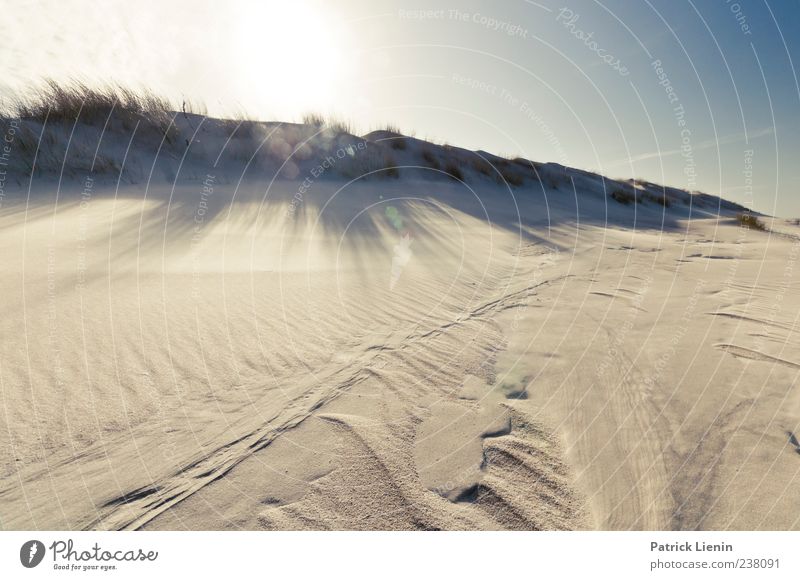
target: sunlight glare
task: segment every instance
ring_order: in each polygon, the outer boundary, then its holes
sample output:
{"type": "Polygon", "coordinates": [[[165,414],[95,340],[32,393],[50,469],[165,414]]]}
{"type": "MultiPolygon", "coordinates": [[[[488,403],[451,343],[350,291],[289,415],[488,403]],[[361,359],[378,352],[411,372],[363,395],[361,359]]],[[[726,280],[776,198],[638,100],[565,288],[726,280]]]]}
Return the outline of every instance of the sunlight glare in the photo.
{"type": "Polygon", "coordinates": [[[342,72],[342,50],[337,23],[319,5],[304,1],[283,2],[267,2],[245,1],[238,5],[236,33],[232,46],[240,84],[251,97],[241,104],[256,114],[295,120],[306,111],[328,111],[334,101],[342,72]]]}

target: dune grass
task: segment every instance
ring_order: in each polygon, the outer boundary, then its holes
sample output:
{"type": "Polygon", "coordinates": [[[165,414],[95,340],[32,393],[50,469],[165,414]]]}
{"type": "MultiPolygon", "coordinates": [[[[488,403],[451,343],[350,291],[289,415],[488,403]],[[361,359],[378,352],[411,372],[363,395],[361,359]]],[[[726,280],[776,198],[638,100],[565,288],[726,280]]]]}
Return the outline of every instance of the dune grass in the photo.
{"type": "Polygon", "coordinates": [[[428,167],[439,170],[441,166],[434,153],[429,149],[424,149],[421,154],[423,159],[428,167]]]}
{"type": "Polygon", "coordinates": [[[50,79],[37,89],[15,99],[6,114],[20,119],[53,123],[72,123],[79,121],[89,125],[105,123],[112,115],[130,125],[143,121],[152,125],[161,126],[168,124],[173,115],[174,108],[168,100],[143,89],[139,91],[116,85],[108,85],[102,88],[93,88],[80,81],[71,81],[63,83],[50,79]]]}
{"type": "Polygon", "coordinates": [[[472,168],[477,172],[484,176],[491,177],[493,173],[493,168],[491,164],[480,156],[476,156],[471,159],[470,163],[472,168]]]}
{"type": "Polygon", "coordinates": [[[384,126],[382,130],[389,133],[394,134],[392,135],[402,136],[402,134],[399,128],[395,125],[391,124],[388,124],[384,126]]]}
{"type": "Polygon", "coordinates": [[[454,180],[462,181],[464,180],[464,176],[462,171],[458,164],[454,161],[448,161],[444,168],[444,172],[454,180]]]}
{"type": "Polygon", "coordinates": [[[519,172],[513,171],[510,167],[506,166],[500,170],[500,175],[503,183],[509,185],[517,187],[524,185],[524,177],[519,172]]]}
{"type": "Polygon", "coordinates": [[[391,149],[403,151],[407,149],[407,138],[403,135],[398,127],[392,124],[388,124],[381,130],[392,135],[391,139],[388,140],[391,149]]]}
{"type": "Polygon", "coordinates": [[[746,212],[737,215],[737,220],[741,227],[754,230],[766,232],[769,231],[767,227],[758,217],[746,212]]]}
{"type": "Polygon", "coordinates": [[[329,117],[317,112],[310,112],[302,115],[302,120],[303,124],[309,125],[320,129],[325,128],[337,134],[341,133],[352,134],[352,129],[349,122],[333,117],[329,117]]]}
{"type": "Polygon", "coordinates": [[[406,150],[407,148],[406,137],[398,137],[393,139],[389,142],[391,147],[396,150],[406,150]]]}
{"type": "Polygon", "coordinates": [[[628,191],[621,189],[615,189],[610,195],[610,197],[619,203],[623,205],[629,205],[632,203],[639,203],[641,202],[635,192],[637,190],[628,191]]]}
{"type": "Polygon", "coordinates": [[[671,203],[670,199],[667,197],[666,193],[657,194],[646,192],[643,196],[645,200],[652,201],[666,208],[670,207],[671,203]]]}
{"type": "Polygon", "coordinates": [[[374,178],[400,178],[400,171],[398,165],[389,148],[381,144],[372,144],[364,149],[360,149],[351,156],[346,157],[337,163],[336,168],[337,173],[347,178],[352,179],[365,177],[374,178]]]}

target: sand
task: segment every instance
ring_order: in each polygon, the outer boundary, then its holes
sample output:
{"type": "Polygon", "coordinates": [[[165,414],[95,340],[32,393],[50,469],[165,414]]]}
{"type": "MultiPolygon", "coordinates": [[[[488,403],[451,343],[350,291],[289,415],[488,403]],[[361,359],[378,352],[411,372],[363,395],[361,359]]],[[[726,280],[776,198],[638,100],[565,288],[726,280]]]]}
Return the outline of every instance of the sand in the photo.
{"type": "Polygon", "coordinates": [[[572,182],[514,187],[448,179],[321,179],[293,203],[301,178],[221,180],[204,196],[202,179],[142,184],[94,183],[89,196],[80,182],[9,195],[0,208],[0,248],[3,258],[0,360],[0,526],[4,529],[799,529],[800,394],[795,386],[800,363],[797,329],[800,226],[766,218],[772,233],[740,228],[731,212],[700,206],[616,203],[596,181],[576,173],[572,182]]]}

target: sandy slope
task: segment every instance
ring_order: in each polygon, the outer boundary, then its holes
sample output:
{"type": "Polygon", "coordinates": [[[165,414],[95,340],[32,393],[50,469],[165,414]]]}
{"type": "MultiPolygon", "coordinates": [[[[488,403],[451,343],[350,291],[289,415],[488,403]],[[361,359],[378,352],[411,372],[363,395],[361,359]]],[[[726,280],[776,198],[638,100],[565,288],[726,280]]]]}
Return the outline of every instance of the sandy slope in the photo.
{"type": "Polygon", "coordinates": [[[729,216],[649,204],[620,205],[592,187],[510,188],[405,180],[320,181],[289,211],[298,181],[219,183],[200,206],[202,183],[121,188],[99,183],[81,205],[80,183],[60,196],[8,197],[0,210],[2,269],[0,384],[4,414],[0,415],[0,524],[3,528],[290,529],[653,529],[800,528],[796,488],[800,478],[800,395],[794,386],[800,364],[797,323],[799,228],[775,221],[773,234],[740,229],[729,216]]]}

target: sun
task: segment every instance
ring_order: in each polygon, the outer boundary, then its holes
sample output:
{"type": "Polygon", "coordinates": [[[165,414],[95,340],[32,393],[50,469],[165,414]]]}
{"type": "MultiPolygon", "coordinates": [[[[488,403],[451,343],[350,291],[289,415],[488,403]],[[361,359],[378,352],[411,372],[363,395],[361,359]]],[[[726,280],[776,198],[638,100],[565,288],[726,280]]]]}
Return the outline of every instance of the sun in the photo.
{"type": "Polygon", "coordinates": [[[243,89],[243,105],[258,108],[261,112],[293,119],[308,111],[328,111],[333,107],[337,87],[341,82],[343,56],[340,28],[330,14],[325,13],[324,8],[314,3],[294,0],[261,2],[246,0],[237,4],[236,25],[231,45],[232,51],[231,58],[238,72],[237,76],[243,89]]]}

